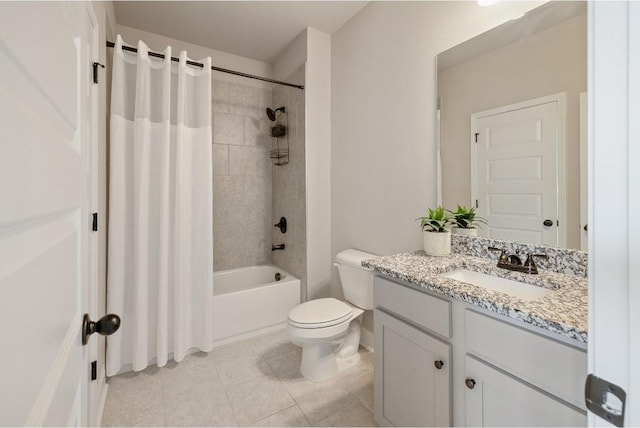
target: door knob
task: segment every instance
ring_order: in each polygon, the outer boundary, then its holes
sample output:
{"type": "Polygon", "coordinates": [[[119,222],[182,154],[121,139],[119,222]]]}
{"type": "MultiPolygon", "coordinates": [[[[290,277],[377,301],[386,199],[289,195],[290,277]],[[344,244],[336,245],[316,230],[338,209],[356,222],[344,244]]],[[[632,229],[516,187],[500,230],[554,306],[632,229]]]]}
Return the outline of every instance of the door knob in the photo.
{"type": "Polygon", "coordinates": [[[543,225],[548,227],[553,226],[553,221],[550,219],[546,219],[543,221],[543,225]]]}
{"type": "Polygon", "coordinates": [[[444,363],[442,360],[436,360],[434,363],[435,367],[440,370],[443,367],[444,363]]]}
{"type": "Polygon", "coordinates": [[[113,314],[107,314],[100,318],[97,322],[91,321],[88,314],[84,314],[82,328],[82,344],[85,345],[88,343],[89,336],[94,333],[97,333],[101,335],[106,336],[113,334],[119,329],[121,322],[120,316],[113,314]]]}
{"type": "Polygon", "coordinates": [[[470,389],[474,389],[476,382],[473,378],[467,378],[465,381],[466,386],[470,389]]]}

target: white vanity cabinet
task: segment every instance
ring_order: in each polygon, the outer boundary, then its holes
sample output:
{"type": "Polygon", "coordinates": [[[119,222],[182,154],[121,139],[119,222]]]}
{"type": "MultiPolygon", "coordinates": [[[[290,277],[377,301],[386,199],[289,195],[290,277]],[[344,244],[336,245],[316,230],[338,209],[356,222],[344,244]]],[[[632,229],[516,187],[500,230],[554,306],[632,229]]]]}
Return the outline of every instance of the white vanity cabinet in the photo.
{"type": "Polygon", "coordinates": [[[465,398],[466,404],[465,412],[467,426],[519,427],[526,426],[544,427],[551,426],[586,426],[586,415],[559,401],[545,392],[538,389],[507,373],[468,355],[465,360],[467,377],[465,398]]]}
{"type": "Polygon", "coordinates": [[[466,425],[471,426],[586,426],[587,422],[584,406],[584,383],[587,371],[586,353],[582,350],[471,309],[466,309],[464,313],[465,349],[465,381],[466,425]]]}
{"type": "Polygon", "coordinates": [[[583,391],[587,370],[586,352],[576,344],[562,340],[541,329],[526,325],[462,302],[431,294],[379,276],[374,279],[375,380],[374,416],[377,423],[386,426],[451,426],[586,426],[587,422],[583,391]]]}
{"type": "Polygon", "coordinates": [[[380,426],[422,426],[426,427],[450,425],[450,345],[437,339],[422,331],[377,309],[374,314],[375,343],[382,343],[381,350],[375,352],[374,390],[375,398],[375,419],[380,426]]]}
{"type": "Polygon", "coordinates": [[[445,340],[439,339],[426,331],[438,331],[448,336],[450,331],[450,302],[407,288],[381,278],[375,277],[374,282],[374,298],[377,308],[374,313],[374,328],[376,345],[374,379],[374,409],[376,422],[382,426],[451,426],[451,347],[445,340]],[[404,309],[403,319],[398,318],[398,312],[404,309]]]}

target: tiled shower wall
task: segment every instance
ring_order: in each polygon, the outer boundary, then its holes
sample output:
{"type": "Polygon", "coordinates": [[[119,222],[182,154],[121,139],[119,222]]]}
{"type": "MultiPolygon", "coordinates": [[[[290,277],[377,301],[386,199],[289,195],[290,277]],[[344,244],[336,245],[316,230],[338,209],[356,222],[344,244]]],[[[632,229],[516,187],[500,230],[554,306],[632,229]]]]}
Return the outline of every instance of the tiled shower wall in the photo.
{"type": "MultiPolygon", "coordinates": [[[[305,99],[303,90],[282,86],[273,89],[273,102],[274,108],[285,106],[288,117],[289,163],[281,166],[274,165],[272,178],[273,206],[272,216],[276,223],[284,215],[288,222],[288,230],[286,234],[282,234],[279,229],[272,227],[272,235],[273,243],[277,244],[284,243],[286,247],[284,251],[274,251],[272,257],[273,263],[301,279],[301,299],[306,302],[306,217],[305,174],[305,99]]],[[[285,80],[298,84],[305,84],[305,69],[304,64],[285,80]]]]}
{"type": "Polygon", "coordinates": [[[271,259],[272,199],[272,175],[269,151],[271,142],[265,109],[272,105],[272,91],[214,80],[212,105],[213,115],[213,171],[214,175],[213,192],[214,271],[269,263],[271,259]]]}

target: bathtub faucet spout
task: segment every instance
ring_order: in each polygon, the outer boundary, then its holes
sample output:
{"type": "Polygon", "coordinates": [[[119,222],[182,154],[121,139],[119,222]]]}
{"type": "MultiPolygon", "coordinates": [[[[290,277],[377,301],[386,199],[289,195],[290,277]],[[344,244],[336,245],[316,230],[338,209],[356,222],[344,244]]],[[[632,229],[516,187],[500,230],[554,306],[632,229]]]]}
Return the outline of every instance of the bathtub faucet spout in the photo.
{"type": "Polygon", "coordinates": [[[280,250],[284,250],[285,248],[285,243],[277,245],[272,245],[272,251],[280,250]]]}

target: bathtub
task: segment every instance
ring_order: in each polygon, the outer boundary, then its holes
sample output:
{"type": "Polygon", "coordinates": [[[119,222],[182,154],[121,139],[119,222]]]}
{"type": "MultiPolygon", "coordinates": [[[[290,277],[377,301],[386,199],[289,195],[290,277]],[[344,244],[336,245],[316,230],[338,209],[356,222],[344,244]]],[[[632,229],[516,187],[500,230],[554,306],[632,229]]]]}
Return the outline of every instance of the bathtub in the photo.
{"type": "Polygon", "coordinates": [[[213,277],[213,332],[215,345],[221,345],[286,326],[288,311],[300,303],[300,280],[287,272],[275,266],[269,265],[261,265],[215,272],[213,277]],[[274,279],[279,272],[280,280],[274,279]]]}

